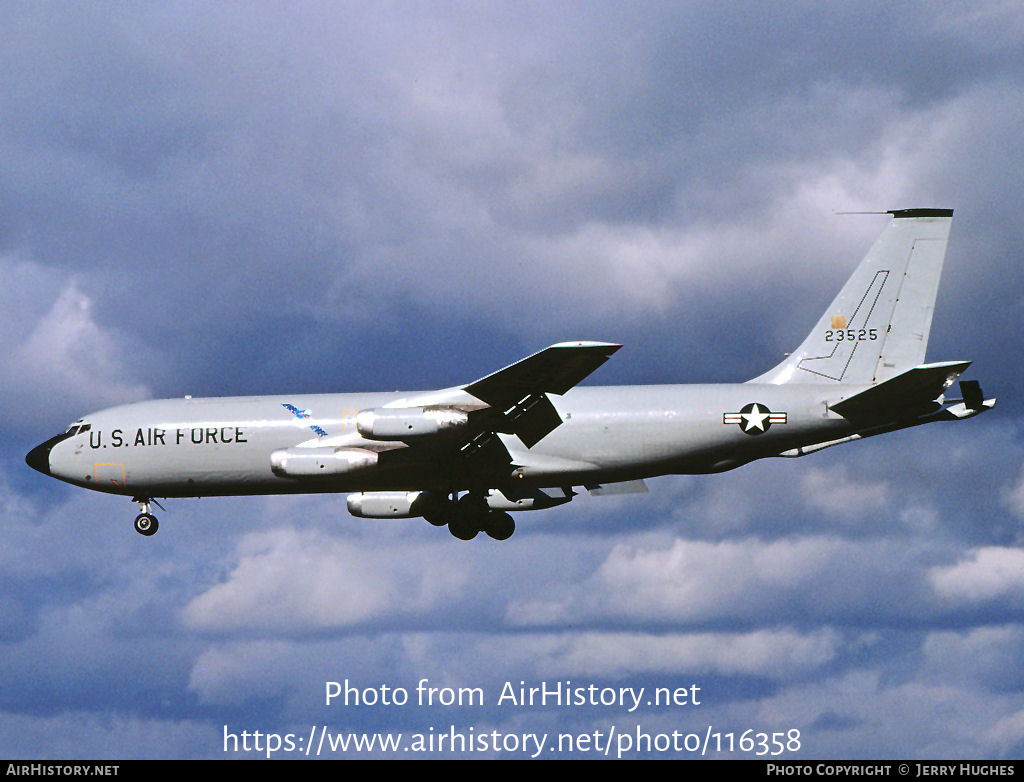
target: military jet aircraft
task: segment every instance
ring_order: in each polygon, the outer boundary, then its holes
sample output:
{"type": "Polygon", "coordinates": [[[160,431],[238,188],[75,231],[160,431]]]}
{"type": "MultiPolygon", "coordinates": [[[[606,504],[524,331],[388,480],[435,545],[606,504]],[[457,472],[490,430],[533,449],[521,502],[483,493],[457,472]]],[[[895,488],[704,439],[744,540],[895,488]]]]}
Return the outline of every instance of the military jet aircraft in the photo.
{"type": "Polygon", "coordinates": [[[591,341],[558,343],[471,383],[435,391],[151,400],[91,413],[29,452],[25,461],[40,472],[81,487],[130,497],[140,506],[134,529],[147,536],[157,532],[153,498],[332,492],[348,493],[348,512],[361,518],[423,518],[467,541],[482,531],[496,539],[507,539],[516,528],[509,511],[545,509],[571,501],[581,486],[595,495],[646,491],[644,477],[722,472],[765,457],[798,457],[827,447],[930,422],[966,419],[994,407],[976,381],[960,381],[958,399],[945,396],[970,362],[923,363],[952,217],[952,209],[892,209],[888,225],[802,344],[778,365],[748,382],[733,384],[576,387],[621,346],[591,341]]]}

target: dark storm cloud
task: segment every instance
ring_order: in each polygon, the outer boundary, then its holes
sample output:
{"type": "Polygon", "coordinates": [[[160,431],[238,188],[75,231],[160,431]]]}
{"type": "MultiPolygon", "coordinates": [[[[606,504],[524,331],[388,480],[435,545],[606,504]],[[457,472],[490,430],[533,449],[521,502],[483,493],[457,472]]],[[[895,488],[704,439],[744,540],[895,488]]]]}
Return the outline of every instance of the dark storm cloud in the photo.
{"type": "MultiPolygon", "coordinates": [[[[663,290],[693,289],[695,270],[749,263],[731,251],[735,235],[784,224],[758,254],[777,266],[800,231],[798,215],[812,205],[796,191],[822,176],[840,176],[857,203],[823,203],[824,210],[861,205],[855,189],[883,161],[895,133],[921,134],[906,118],[942,108],[986,78],[990,84],[1013,70],[1012,48],[986,46],[983,36],[950,40],[947,16],[901,15],[885,6],[852,9],[839,16],[813,8],[717,12],[712,6],[652,7],[644,15],[615,5],[494,10],[398,4],[315,8],[302,15],[272,5],[257,15],[226,8],[201,13],[196,7],[89,9],[78,30],[36,23],[28,9],[10,10],[11,57],[20,87],[5,99],[5,137],[16,172],[4,212],[13,222],[4,242],[45,263],[100,273],[102,323],[130,321],[155,350],[169,328],[181,350],[159,355],[175,366],[222,343],[239,348],[238,325],[266,319],[274,326],[243,336],[250,343],[296,332],[337,352],[357,346],[353,327],[394,336],[411,330],[408,303],[419,304],[417,316],[445,320],[452,288],[474,291],[468,302],[475,314],[510,327],[524,318],[548,333],[592,324],[594,311],[618,329],[663,290]],[[677,258],[623,287],[639,256],[662,252],[677,258]],[[693,229],[719,238],[689,262],[678,258],[693,229]],[[40,65],[32,56],[43,50],[54,54],[40,65]],[[559,311],[560,330],[546,312],[559,311]]],[[[696,290],[706,297],[722,278],[704,274],[696,290]]],[[[668,300],[653,300],[674,321],[668,300]]]]}

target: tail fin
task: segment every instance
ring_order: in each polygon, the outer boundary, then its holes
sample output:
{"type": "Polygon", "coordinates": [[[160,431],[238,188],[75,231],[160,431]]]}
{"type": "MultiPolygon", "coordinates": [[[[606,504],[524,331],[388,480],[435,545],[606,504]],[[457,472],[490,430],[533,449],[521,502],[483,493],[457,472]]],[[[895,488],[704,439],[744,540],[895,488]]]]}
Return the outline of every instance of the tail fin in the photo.
{"type": "Polygon", "coordinates": [[[794,353],[774,368],[749,382],[778,384],[797,383],[876,384],[923,363],[953,213],[952,209],[907,209],[889,211],[893,218],[812,331],[794,353]]]}

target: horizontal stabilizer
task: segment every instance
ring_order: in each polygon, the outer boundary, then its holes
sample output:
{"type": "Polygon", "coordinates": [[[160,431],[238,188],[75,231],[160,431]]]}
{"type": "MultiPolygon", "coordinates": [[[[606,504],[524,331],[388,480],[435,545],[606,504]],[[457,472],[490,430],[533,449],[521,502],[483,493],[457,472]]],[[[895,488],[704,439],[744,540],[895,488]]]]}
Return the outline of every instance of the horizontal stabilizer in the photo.
{"type": "MultiPolygon", "coordinates": [[[[964,399],[921,402],[930,394],[934,393],[937,386],[924,384],[917,402],[907,402],[914,397],[896,393],[887,399],[883,396],[875,397],[871,406],[866,406],[856,413],[847,408],[843,414],[850,418],[863,421],[866,427],[859,431],[841,438],[803,445],[780,452],[777,456],[788,457],[798,457],[832,446],[932,422],[961,420],[973,417],[993,408],[997,401],[993,398],[985,399],[978,381],[961,381],[960,385],[964,399]],[[879,422],[869,419],[887,415],[891,420],[879,422]]],[[[831,407],[835,409],[848,403],[855,404],[861,401],[861,397],[872,391],[882,391],[888,385],[900,379],[902,375],[887,383],[882,384],[831,407]]],[[[929,371],[944,368],[966,368],[967,362],[922,366],[908,372],[929,371]]],[[[909,381],[904,381],[905,387],[910,388],[909,381]]]]}
{"type": "Polygon", "coordinates": [[[831,410],[849,419],[878,418],[905,411],[912,412],[934,405],[935,401],[969,366],[971,362],[943,362],[915,367],[888,380],[868,388],[850,397],[829,405],[831,410]]]}
{"type": "Polygon", "coordinates": [[[975,406],[970,406],[964,402],[960,402],[943,409],[939,414],[936,414],[936,420],[960,420],[973,417],[994,407],[996,403],[996,398],[982,400],[975,406]]]}

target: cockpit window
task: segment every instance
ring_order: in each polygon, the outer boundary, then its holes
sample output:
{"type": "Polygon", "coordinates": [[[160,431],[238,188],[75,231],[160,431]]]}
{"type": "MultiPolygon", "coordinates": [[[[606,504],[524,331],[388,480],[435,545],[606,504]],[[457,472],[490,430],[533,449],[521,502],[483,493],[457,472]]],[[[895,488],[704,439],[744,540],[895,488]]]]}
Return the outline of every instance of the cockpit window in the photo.
{"type": "Polygon", "coordinates": [[[75,435],[87,432],[91,429],[91,425],[83,422],[79,420],[70,425],[64,434],[75,435]]]}

